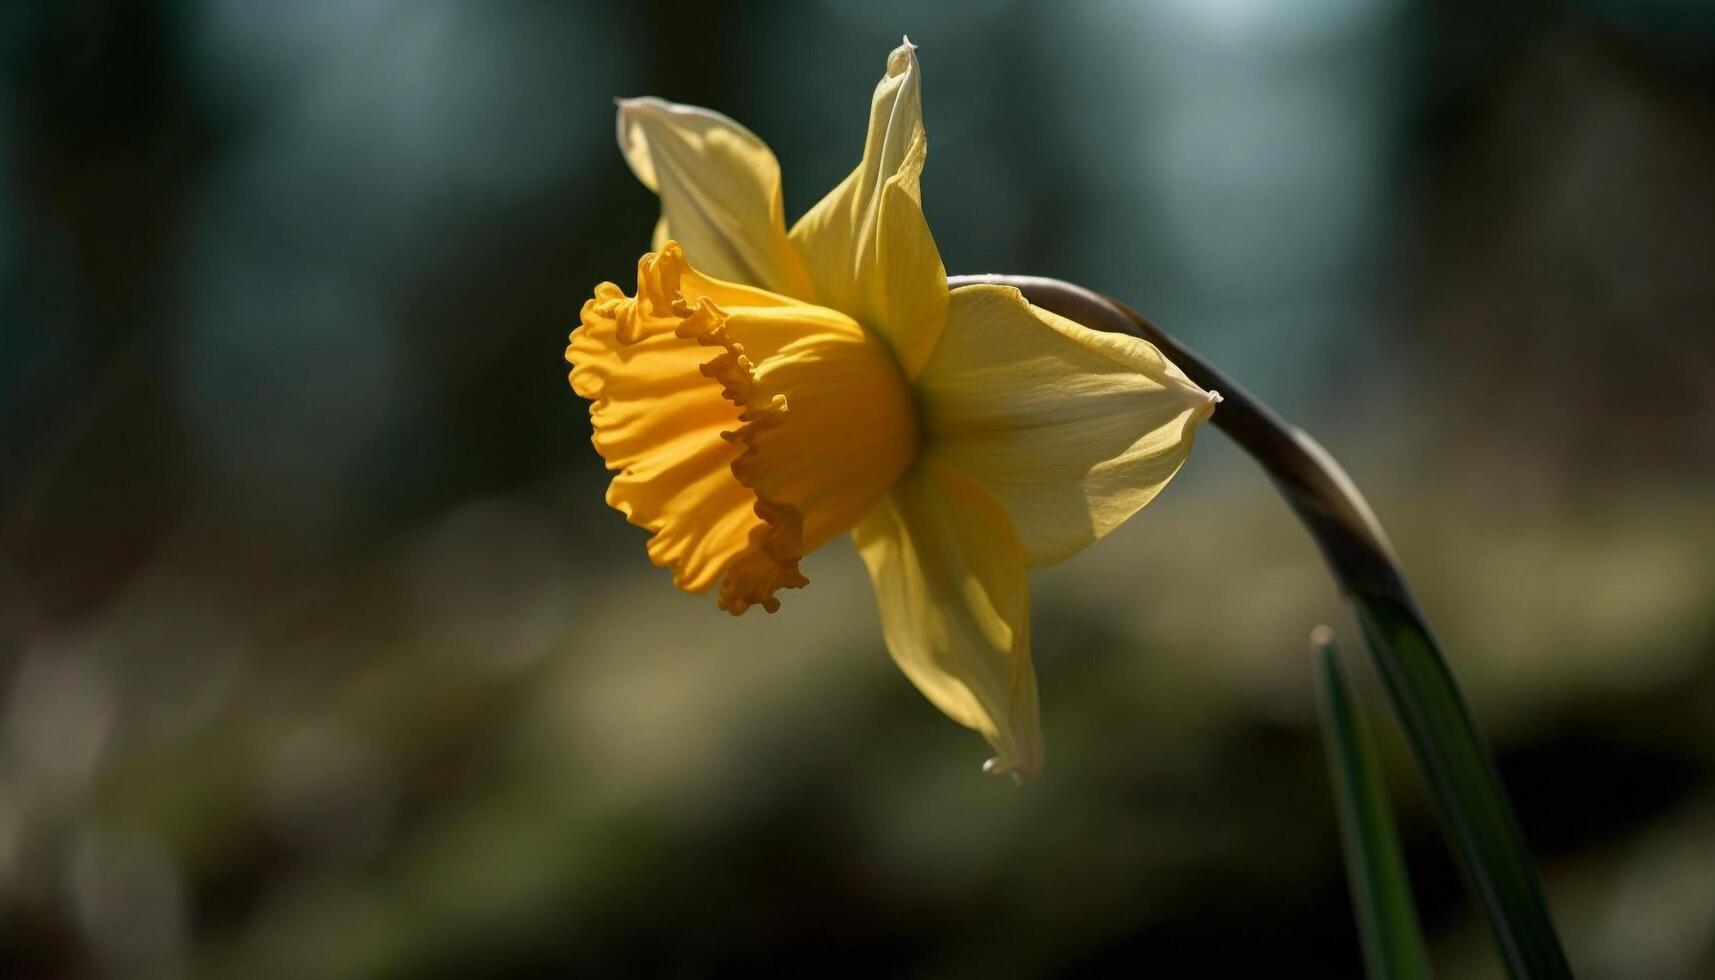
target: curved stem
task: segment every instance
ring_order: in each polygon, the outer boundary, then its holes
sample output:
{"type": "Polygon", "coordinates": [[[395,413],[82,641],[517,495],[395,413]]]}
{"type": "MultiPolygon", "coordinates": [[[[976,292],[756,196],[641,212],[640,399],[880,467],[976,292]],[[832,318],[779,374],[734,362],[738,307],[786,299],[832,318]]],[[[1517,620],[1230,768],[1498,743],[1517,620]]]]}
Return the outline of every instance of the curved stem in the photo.
{"type": "Polygon", "coordinates": [[[1131,334],[1151,342],[1203,389],[1220,392],[1223,400],[1210,420],[1260,464],[1307,527],[1344,589],[1391,597],[1410,604],[1410,597],[1389,542],[1369,507],[1338,463],[1309,435],[1279,418],[1272,410],[1143,315],[1116,300],[1060,280],[1021,276],[986,275],[950,277],[949,286],[983,283],[1015,286],[1033,303],[1094,329],[1131,334]]]}
{"type": "Polygon", "coordinates": [[[1135,335],[1153,343],[1202,388],[1219,391],[1224,399],[1210,420],[1261,465],[1311,534],[1354,610],[1393,707],[1440,812],[1450,844],[1464,876],[1486,914],[1510,974],[1518,978],[1570,978],[1570,969],[1559,943],[1535,865],[1494,766],[1493,757],[1407,585],[1394,553],[1371,509],[1337,462],[1307,434],[1290,424],[1143,315],[1116,300],[1063,281],[1035,277],[988,275],[950,277],[949,286],[985,283],[1017,287],[1031,302],[1094,329],[1135,335]]]}

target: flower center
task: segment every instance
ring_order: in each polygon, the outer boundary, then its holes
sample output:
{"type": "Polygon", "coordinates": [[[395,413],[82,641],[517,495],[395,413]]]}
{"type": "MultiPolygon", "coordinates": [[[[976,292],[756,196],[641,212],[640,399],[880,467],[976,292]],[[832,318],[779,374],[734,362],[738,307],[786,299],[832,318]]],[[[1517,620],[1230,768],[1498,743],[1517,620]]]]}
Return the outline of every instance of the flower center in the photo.
{"type": "Polygon", "coordinates": [[[677,586],[699,594],[720,581],[719,604],[736,615],[757,604],[772,612],[780,606],[776,591],[808,584],[797,565],[801,557],[859,523],[908,465],[918,449],[918,426],[908,385],[887,346],[843,314],[765,291],[709,279],[691,270],[676,242],[640,260],[635,298],[604,282],[585,305],[567,353],[574,391],[592,401],[593,442],[615,475],[607,502],[653,533],[648,552],[656,564],[673,568],[677,586]]]}

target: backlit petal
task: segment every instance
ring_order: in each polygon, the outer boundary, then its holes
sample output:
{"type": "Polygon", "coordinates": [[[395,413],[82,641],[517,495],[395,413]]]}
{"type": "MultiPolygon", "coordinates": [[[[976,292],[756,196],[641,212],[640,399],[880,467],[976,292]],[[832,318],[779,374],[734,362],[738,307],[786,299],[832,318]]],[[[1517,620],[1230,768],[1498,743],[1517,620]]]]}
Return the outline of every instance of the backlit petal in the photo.
{"type": "Polygon", "coordinates": [[[884,337],[893,348],[908,376],[914,376],[933,346],[946,316],[947,292],[944,267],[922,211],[919,181],[928,146],[921,116],[919,68],[914,46],[907,42],[890,54],[885,75],[875,89],[862,161],[854,171],[798,221],[789,235],[805,259],[818,304],[841,310],[884,337]]]}
{"type": "Polygon", "coordinates": [[[1037,566],[1064,559],[1109,532],[1150,501],[1178,470],[1190,452],[1197,425],[1209,416],[1219,398],[1192,383],[1152,345],[1134,337],[1094,331],[1028,303],[1012,286],[970,285],[952,291],[948,320],[942,339],[915,382],[928,453],[977,479],[1001,504],[1017,531],[1030,565],[1037,566]]]}
{"type": "Polygon", "coordinates": [[[785,233],[779,165],[765,142],[731,119],[713,111],[652,98],[620,100],[617,123],[620,150],[638,179],[661,196],[662,214],[651,245],[658,250],[670,238],[680,243],[693,266],[715,279],[752,285],[793,297],[809,299],[811,289],[803,263],[785,233]]]}
{"type": "Polygon", "coordinates": [[[853,534],[874,583],[886,644],[894,660],[917,688],[948,716],[983,735],[998,753],[984,768],[1024,779],[1036,774],[1042,762],[1036,683],[1029,653],[1028,585],[1024,553],[1007,517],[993,497],[968,476],[921,458],[853,534]]]}

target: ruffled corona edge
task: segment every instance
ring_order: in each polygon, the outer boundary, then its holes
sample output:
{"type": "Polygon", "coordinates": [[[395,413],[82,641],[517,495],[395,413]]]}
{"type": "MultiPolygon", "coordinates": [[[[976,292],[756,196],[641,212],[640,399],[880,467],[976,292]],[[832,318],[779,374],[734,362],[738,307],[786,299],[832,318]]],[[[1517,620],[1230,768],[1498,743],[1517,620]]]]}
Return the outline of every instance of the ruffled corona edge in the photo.
{"type": "MultiPolygon", "coordinates": [[[[718,595],[719,607],[737,616],[756,604],[772,614],[779,609],[778,589],[803,587],[809,583],[799,569],[803,539],[803,519],[796,507],[770,498],[758,489],[758,436],[786,420],[789,409],[785,395],[766,396],[758,389],[752,364],[743,346],[728,335],[726,312],[709,296],[687,301],[681,289],[681,276],[688,267],[679,244],[668,241],[659,252],[646,254],[639,262],[636,298],[628,297],[614,283],[602,283],[583,309],[583,324],[604,320],[614,323],[614,336],[619,345],[634,345],[663,330],[663,318],[677,321],[672,335],[717,351],[713,358],[700,366],[701,374],[720,386],[722,397],[739,409],[737,428],[719,433],[721,438],[742,448],[730,467],[733,477],[754,496],[753,512],[761,522],[750,530],[746,545],[726,562],[718,595]]],[[[607,406],[609,395],[598,372],[586,372],[575,355],[577,331],[565,357],[575,365],[569,377],[576,393],[591,400],[592,422],[607,406]]],[[[610,502],[634,523],[659,534],[665,521],[644,522],[633,517],[631,506],[610,496],[610,502]]],[[[684,587],[684,557],[663,562],[674,566],[676,583],[684,587]]]]}

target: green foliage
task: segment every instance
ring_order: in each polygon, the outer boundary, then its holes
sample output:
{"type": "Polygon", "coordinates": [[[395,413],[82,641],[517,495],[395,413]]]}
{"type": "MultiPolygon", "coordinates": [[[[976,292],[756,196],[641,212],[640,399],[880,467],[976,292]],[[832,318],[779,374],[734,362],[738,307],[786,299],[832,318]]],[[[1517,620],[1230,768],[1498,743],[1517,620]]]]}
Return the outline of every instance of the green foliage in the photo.
{"type": "Polygon", "coordinates": [[[1402,854],[1376,757],[1361,716],[1354,703],[1330,635],[1323,628],[1313,634],[1323,732],[1355,914],[1362,943],[1367,975],[1375,980],[1428,980],[1430,971],[1402,854]]]}
{"type": "Polygon", "coordinates": [[[1570,967],[1559,944],[1536,869],[1492,761],[1492,755],[1428,629],[1413,608],[1395,599],[1355,594],[1353,604],[1370,649],[1418,765],[1429,786],[1464,877],[1487,916],[1510,975],[1521,980],[1571,977],[1570,967]]]}

